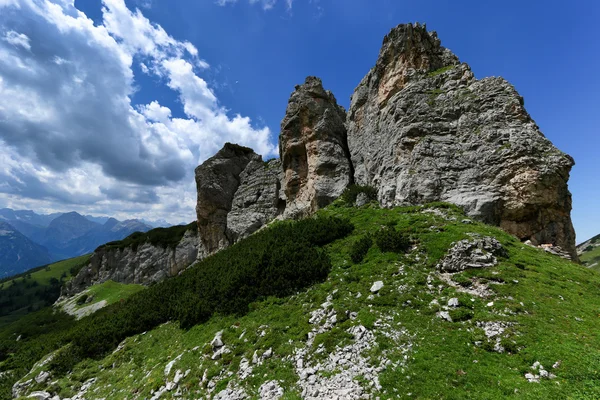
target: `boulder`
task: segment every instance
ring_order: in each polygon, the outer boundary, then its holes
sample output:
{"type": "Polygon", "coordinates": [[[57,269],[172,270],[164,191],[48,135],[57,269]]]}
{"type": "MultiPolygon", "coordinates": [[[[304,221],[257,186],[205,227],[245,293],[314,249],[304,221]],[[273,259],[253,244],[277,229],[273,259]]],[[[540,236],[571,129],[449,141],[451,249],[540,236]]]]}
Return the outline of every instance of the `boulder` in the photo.
{"type": "Polygon", "coordinates": [[[282,185],[286,199],[285,218],[297,218],[306,216],[327,205],[338,197],[353,179],[353,172],[347,142],[347,134],[345,125],[346,115],[345,111],[337,102],[333,94],[323,88],[321,80],[315,77],[308,77],[303,85],[298,85],[289,100],[285,116],[281,124],[281,132],[279,138],[279,149],[284,175],[282,185]]]}
{"type": "Polygon", "coordinates": [[[435,32],[428,32],[424,25],[408,24],[395,27],[385,38],[376,64],[355,89],[348,114],[348,144],[357,184],[374,186],[382,206],[411,205],[435,201],[446,201],[462,206],[469,215],[487,223],[497,225],[522,240],[531,240],[534,244],[551,243],[564,249],[576,260],[575,236],[570,217],[571,199],[567,184],[573,159],[555,148],[541,132],[524,107],[524,100],[507,81],[499,77],[476,79],[469,66],[462,62],[449,50],[443,47],[435,32]]]}
{"type": "Polygon", "coordinates": [[[506,257],[508,254],[499,241],[492,237],[487,236],[480,238],[463,240],[453,243],[446,255],[436,267],[443,272],[459,272],[471,268],[479,268],[492,267],[498,264],[497,256],[506,257]]]}

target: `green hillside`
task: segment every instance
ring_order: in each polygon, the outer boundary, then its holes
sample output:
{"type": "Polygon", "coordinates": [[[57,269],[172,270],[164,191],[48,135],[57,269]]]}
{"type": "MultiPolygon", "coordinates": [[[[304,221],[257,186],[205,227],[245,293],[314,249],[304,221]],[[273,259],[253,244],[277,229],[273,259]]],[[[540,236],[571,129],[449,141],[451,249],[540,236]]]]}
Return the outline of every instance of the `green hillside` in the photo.
{"type": "Polygon", "coordinates": [[[111,280],[94,285],[75,296],[59,301],[55,306],[68,314],[72,315],[79,319],[93,313],[102,308],[123,300],[144,289],[144,285],[132,284],[126,284],[115,282],[111,280]]]}
{"type": "MultiPolygon", "coordinates": [[[[372,204],[361,208],[346,207],[339,201],[319,212],[316,222],[280,222],[201,262],[178,277],[156,284],[77,322],[61,313],[30,315],[0,330],[0,371],[13,371],[0,376],[3,394],[8,394],[14,382],[33,380],[22,395],[39,389],[64,397],[119,399],[184,398],[253,398],[280,393],[283,399],[364,395],[369,398],[484,399],[518,398],[531,399],[600,399],[600,274],[522,243],[497,228],[471,221],[453,206],[437,204],[421,207],[382,209],[372,204]],[[495,237],[504,247],[497,252],[498,265],[442,274],[436,267],[458,240],[475,241],[495,237]],[[49,360],[32,365],[53,351],[49,360]]],[[[481,250],[480,259],[489,261],[491,253],[481,250]]]]}
{"type": "Polygon", "coordinates": [[[596,271],[600,272],[600,235],[598,235],[581,244],[577,247],[581,262],[587,267],[596,271]]]}
{"type": "Polygon", "coordinates": [[[90,255],[86,255],[39,267],[0,282],[0,327],[17,319],[26,314],[48,306],[54,303],[59,298],[61,285],[67,281],[79,271],[89,260],[90,255]]]}

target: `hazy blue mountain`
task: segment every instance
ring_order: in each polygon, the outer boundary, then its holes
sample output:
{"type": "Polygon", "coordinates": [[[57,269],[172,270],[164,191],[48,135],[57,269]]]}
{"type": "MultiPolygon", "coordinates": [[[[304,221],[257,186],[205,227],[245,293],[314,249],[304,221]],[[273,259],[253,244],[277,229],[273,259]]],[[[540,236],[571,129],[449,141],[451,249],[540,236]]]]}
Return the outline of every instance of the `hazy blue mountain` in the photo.
{"type": "Polygon", "coordinates": [[[32,225],[46,227],[56,218],[63,214],[62,213],[38,214],[31,210],[13,210],[9,208],[0,209],[0,220],[4,220],[7,221],[13,225],[11,222],[18,221],[32,225]]]}
{"type": "Polygon", "coordinates": [[[91,221],[76,212],[69,212],[71,213],[66,213],[53,220],[49,225],[44,234],[44,237],[41,243],[47,247],[51,253],[60,253],[63,249],[67,247],[69,242],[84,235],[84,234],[101,225],[91,221]]]}
{"type": "Polygon", "coordinates": [[[40,245],[35,243],[22,234],[7,222],[0,221],[0,277],[4,277],[19,273],[34,267],[46,264],[50,262],[51,258],[46,248],[40,245]]]}
{"type": "Polygon", "coordinates": [[[105,243],[122,239],[137,231],[145,232],[153,228],[137,220],[127,220],[121,222],[111,217],[102,225],[95,227],[81,236],[70,241],[64,250],[69,252],[70,256],[72,257],[89,253],[93,251],[99,246],[105,243]]]}
{"type": "Polygon", "coordinates": [[[105,224],[108,220],[113,219],[112,217],[104,216],[100,216],[84,215],[84,217],[93,222],[101,224],[105,224]]]}
{"type": "MultiPolygon", "coordinates": [[[[10,224],[12,231],[23,237],[37,246],[43,247],[45,256],[44,263],[74,257],[92,252],[99,246],[107,242],[121,240],[136,231],[146,232],[155,226],[136,220],[119,221],[111,217],[96,217],[89,215],[84,216],[76,212],[47,214],[49,215],[38,214],[30,210],[14,210],[4,207],[0,212],[0,221],[10,224]]],[[[23,246],[6,246],[0,247],[0,259],[12,260],[18,258],[18,250],[27,247],[23,246]]],[[[24,270],[38,266],[34,262],[24,267],[24,270]]],[[[22,264],[27,264],[29,258],[25,258],[22,264]]],[[[41,258],[33,257],[33,261],[41,258]]],[[[37,255],[37,250],[32,253],[37,255]]]]}
{"type": "MultiPolygon", "coordinates": [[[[152,220],[140,219],[141,222],[152,227],[152,228],[163,227],[170,227],[174,225],[169,223],[166,220],[162,219],[156,220],[152,220]]],[[[183,223],[184,226],[188,223],[183,223]]]]}

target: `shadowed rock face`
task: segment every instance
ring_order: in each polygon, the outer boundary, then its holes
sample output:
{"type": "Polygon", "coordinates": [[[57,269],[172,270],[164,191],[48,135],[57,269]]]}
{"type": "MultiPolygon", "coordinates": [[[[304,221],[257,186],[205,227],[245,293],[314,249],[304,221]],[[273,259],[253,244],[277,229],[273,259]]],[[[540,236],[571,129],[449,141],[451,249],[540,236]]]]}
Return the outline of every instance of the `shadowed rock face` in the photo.
{"type": "Polygon", "coordinates": [[[277,216],[283,209],[279,196],[280,180],[280,164],[277,159],[264,164],[261,157],[248,148],[232,144],[226,143],[220,151],[197,168],[195,172],[198,196],[197,212],[199,235],[207,254],[213,253],[252,233],[277,216]]]}
{"type": "Polygon", "coordinates": [[[195,175],[198,196],[196,208],[199,234],[204,247],[209,254],[230,244],[227,234],[227,215],[231,210],[233,198],[240,184],[239,176],[251,160],[258,157],[252,149],[233,144],[227,143],[219,152],[196,168],[195,175]]]}
{"type": "Polygon", "coordinates": [[[320,78],[308,77],[303,85],[298,85],[290,97],[285,116],[281,124],[281,131],[279,139],[279,149],[284,175],[282,184],[287,201],[284,217],[291,218],[306,216],[327,205],[337,198],[352,180],[352,171],[347,144],[345,121],[346,114],[343,108],[338,105],[332,93],[324,90],[320,78]]]}
{"type": "Polygon", "coordinates": [[[570,170],[574,163],[572,158],[556,149],[544,136],[524,108],[524,102],[512,85],[501,78],[476,79],[467,64],[461,64],[456,56],[442,46],[436,34],[417,24],[396,26],[385,38],[376,65],[364,78],[354,92],[348,116],[348,142],[356,183],[377,187],[380,202],[385,206],[416,204],[441,200],[461,205],[473,217],[499,226],[523,240],[531,240],[534,244],[551,243],[561,246],[576,259],[574,233],[570,217],[571,197],[567,185],[570,170]]]}

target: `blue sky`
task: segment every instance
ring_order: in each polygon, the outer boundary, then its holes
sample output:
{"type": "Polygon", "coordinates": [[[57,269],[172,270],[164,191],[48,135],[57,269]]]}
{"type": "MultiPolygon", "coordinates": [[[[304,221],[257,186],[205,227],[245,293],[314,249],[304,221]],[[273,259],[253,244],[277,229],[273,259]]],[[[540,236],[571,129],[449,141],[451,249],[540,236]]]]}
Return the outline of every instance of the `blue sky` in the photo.
{"type": "Polygon", "coordinates": [[[135,0],[82,0],[78,1],[0,0],[0,50],[5,64],[0,63],[0,138],[4,151],[0,158],[0,206],[48,211],[78,210],[88,213],[165,218],[173,223],[194,219],[195,191],[193,168],[229,140],[249,145],[268,158],[276,155],[277,136],[290,92],[309,75],[318,75],[346,108],[352,91],[375,62],[384,35],[398,23],[419,21],[438,32],[443,44],[470,66],[477,77],[502,76],[511,82],[525,99],[525,106],[545,134],[560,149],[572,155],[576,162],[569,185],[573,196],[573,219],[579,241],[600,232],[598,151],[600,147],[599,74],[600,57],[598,44],[600,5],[595,1],[507,1],[273,0],[135,0]]]}

